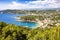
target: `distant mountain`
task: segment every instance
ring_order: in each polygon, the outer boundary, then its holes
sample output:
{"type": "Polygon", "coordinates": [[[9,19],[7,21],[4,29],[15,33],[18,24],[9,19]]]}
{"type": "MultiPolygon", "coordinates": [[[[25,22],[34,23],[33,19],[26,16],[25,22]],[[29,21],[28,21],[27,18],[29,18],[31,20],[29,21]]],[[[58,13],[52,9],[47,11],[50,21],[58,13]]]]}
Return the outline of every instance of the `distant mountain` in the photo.
{"type": "Polygon", "coordinates": [[[47,10],[60,10],[60,8],[49,8],[51,9],[46,8],[45,9],[34,9],[28,10],[30,9],[26,10],[20,10],[16,9],[12,10],[13,9],[1,10],[0,12],[7,13],[20,13],[18,14],[22,13],[26,13],[33,12],[31,13],[35,12],[34,13],[37,11],[41,11],[42,10],[42,11],[47,10]]]}
{"type": "Polygon", "coordinates": [[[42,9],[34,9],[37,10],[60,10],[60,8],[44,8],[46,9],[42,8],[44,9],[40,8],[42,9]]]}
{"type": "Polygon", "coordinates": [[[30,9],[20,9],[22,10],[16,9],[12,9],[0,10],[1,11],[14,11],[12,10],[16,11],[27,10],[60,10],[60,8],[38,8],[32,9],[34,8],[30,9]]]}

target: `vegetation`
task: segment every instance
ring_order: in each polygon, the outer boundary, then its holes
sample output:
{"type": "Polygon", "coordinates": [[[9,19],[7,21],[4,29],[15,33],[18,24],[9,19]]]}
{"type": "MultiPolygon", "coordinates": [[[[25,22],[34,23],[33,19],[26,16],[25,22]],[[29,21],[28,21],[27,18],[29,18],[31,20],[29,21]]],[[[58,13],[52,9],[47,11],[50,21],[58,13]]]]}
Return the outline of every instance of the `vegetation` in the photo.
{"type": "Polygon", "coordinates": [[[45,27],[46,28],[42,28],[38,27],[34,29],[26,27],[18,26],[17,26],[13,24],[9,24],[2,22],[0,22],[0,40],[60,40],[60,25],[57,25],[59,24],[60,24],[60,10],[43,10],[39,11],[38,9],[37,11],[35,10],[30,11],[32,10],[2,10],[4,11],[0,11],[0,12],[7,13],[15,13],[19,14],[17,13],[22,14],[20,13],[29,14],[38,14],[36,15],[31,15],[25,16],[21,16],[21,19],[26,20],[36,20],[37,17],[39,20],[42,20],[43,24],[45,21],[45,24],[43,26],[46,24],[50,25],[45,27]],[[46,22],[45,18],[46,20],[47,18],[47,24],[46,22]],[[54,25],[53,26],[51,25],[53,23],[54,25]],[[49,18],[50,21],[48,21],[49,18]],[[48,23],[52,23],[50,24],[48,23]],[[54,24],[58,24],[56,25],[54,24]],[[39,16],[37,16],[37,15],[38,15],[39,16]]]}
{"type": "MultiPolygon", "coordinates": [[[[48,18],[54,21],[56,20],[56,21],[60,20],[60,10],[11,10],[7,9],[9,10],[4,10],[0,11],[1,12],[6,13],[10,13],[19,14],[33,14],[40,15],[38,16],[41,21],[42,18],[42,20],[46,18],[48,18]]],[[[31,18],[29,19],[33,18],[34,20],[36,16],[33,17],[34,16],[31,17],[28,17],[27,15],[27,19],[31,18]]],[[[24,17],[25,19],[26,17],[26,16],[24,17]]],[[[31,16],[31,15],[30,15],[30,16],[31,16]]]]}
{"type": "MultiPolygon", "coordinates": [[[[31,10],[30,11],[29,10],[27,14],[30,14],[26,16],[23,16],[21,17],[21,16],[18,16],[18,19],[20,17],[20,19],[19,20],[22,20],[22,21],[30,21],[30,22],[32,21],[35,22],[40,20],[40,22],[42,22],[43,24],[47,24],[48,26],[50,25],[53,24],[54,25],[58,23],[60,24],[60,10],[32,10],[32,11],[31,10]],[[46,22],[46,21],[48,21],[46,22]],[[48,25],[48,24],[50,24],[48,25]],[[37,20],[36,19],[37,19],[37,20]]],[[[26,11],[25,11],[26,12],[26,11]]],[[[44,25],[43,26],[44,26],[44,25]]]]}
{"type": "Polygon", "coordinates": [[[28,20],[33,21],[31,20],[36,21],[36,19],[43,20],[45,18],[41,16],[31,15],[27,15],[29,16],[21,16],[20,19],[23,20],[28,20]]]}
{"type": "Polygon", "coordinates": [[[9,24],[2,22],[0,22],[0,40],[60,40],[60,25],[56,27],[46,28],[48,27],[44,28],[46,29],[40,28],[33,29],[25,27],[17,26],[13,24],[9,24]]]}
{"type": "Polygon", "coordinates": [[[6,10],[1,10],[0,12],[6,13],[10,13],[19,14],[30,14],[28,13],[33,14],[31,13],[36,14],[42,14],[49,13],[47,14],[52,13],[52,14],[55,13],[59,13],[60,11],[60,10],[12,10],[8,9],[6,10]]]}

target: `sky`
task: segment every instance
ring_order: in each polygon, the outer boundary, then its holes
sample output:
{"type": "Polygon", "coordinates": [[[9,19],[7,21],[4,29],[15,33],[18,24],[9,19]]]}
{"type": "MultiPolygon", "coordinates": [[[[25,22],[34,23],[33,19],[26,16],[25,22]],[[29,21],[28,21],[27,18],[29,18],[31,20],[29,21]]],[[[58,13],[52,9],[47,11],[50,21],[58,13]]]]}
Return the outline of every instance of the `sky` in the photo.
{"type": "Polygon", "coordinates": [[[19,10],[24,9],[45,9],[56,8],[60,8],[60,0],[0,0],[0,10],[9,9],[21,9],[19,10]]]}

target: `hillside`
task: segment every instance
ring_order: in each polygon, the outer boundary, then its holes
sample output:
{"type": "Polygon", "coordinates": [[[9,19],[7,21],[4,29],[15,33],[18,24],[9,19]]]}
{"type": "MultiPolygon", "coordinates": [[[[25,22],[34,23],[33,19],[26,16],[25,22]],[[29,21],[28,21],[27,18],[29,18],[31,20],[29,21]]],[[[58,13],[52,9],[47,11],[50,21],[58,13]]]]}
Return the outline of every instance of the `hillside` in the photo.
{"type": "Polygon", "coordinates": [[[46,27],[45,29],[39,28],[39,27],[35,29],[31,29],[26,27],[17,26],[13,24],[9,24],[2,22],[0,22],[0,40],[53,40],[51,39],[56,40],[60,40],[60,25],[55,27],[54,25],[52,28],[48,28],[46,27]]]}

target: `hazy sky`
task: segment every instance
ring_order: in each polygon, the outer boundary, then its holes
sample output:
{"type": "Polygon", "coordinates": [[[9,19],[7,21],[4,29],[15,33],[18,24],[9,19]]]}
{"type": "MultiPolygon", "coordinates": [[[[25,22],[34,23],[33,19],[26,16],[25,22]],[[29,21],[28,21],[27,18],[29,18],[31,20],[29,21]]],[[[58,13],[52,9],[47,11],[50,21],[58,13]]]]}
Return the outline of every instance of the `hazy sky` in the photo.
{"type": "Polygon", "coordinates": [[[39,9],[52,8],[60,8],[60,0],[0,0],[0,10],[7,9],[39,9]]]}

